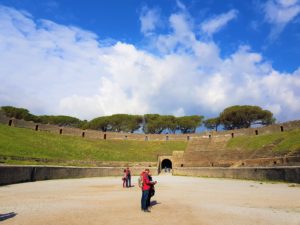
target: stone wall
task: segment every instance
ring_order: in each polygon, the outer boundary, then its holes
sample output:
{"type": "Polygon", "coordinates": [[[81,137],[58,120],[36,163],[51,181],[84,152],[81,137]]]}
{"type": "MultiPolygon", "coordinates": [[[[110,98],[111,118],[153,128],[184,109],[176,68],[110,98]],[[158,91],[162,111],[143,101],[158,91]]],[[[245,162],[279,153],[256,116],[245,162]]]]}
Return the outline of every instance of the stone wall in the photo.
{"type": "Polygon", "coordinates": [[[59,165],[70,166],[91,167],[157,167],[157,162],[138,162],[118,161],[108,161],[86,160],[67,160],[59,159],[43,158],[27,157],[17,156],[13,156],[1,155],[1,152],[0,154],[0,163],[4,163],[6,160],[21,161],[25,162],[24,161],[47,165],[59,165]]]}
{"type": "Polygon", "coordinates": [[[281,157],[263,158],[247,159],[238,161],[233,165],[231,166],[236,167],[256,167],[263,166],[268,167],[287,166],[299,166],[300,164],[300,156],[289,156],[287,157],[281,157]]]}
{"type": "MultiPolygon", "coordinates": [[[[92,177],[117,176],[120,176],[120,184],[123,173],[124,167],[98,167],[94,168],[74,167],[65,167],[43,166],[0,166],[0,185],[5,185],[18,183],[55,179],[79,178],[92,177]]],[[[132,175],[139,175],[146,167],[133,167],[130,168],[132,175]]],[[[151,167],[153,168],[148,168],[151,170],[152,174],[157,175],[157,168],[151,167]]]]}
{"type": "Polygon", "coordinates": [[[211,167],[205,167],[183,168],[173,168],[173,175],[186,176],[196,176],[205,177],[224,178],[242,179],[259,180],[263,180],[282,181],[300,183],[300,166],[296,167],[260,167],[252,168],[254,167],[240,168],[233,168],[211,167]]]}
{"type": "MultiPolygon", "coordinates": [[[[122,177],[124,168],[118,167],[102,167],[94,168],[72,167],[57,167],[35,166],[0,166],[0,185],[5,185],[26,182],[40,181],[45,180],[56,179],[79,178],[93,177],[116,176],[122,177]]],[[[225,178],[242,179],[283,181],[300,183],[300,167],[255,167],[233,168],[211,167],[195,167],[191,168],[185,167],[184,168],[178,167],[173,168],[173,175],[186,176],[199,176],[204,177],[225,178]]],[[[132,175],[139,175],[141,171],[145,169],[145,167],[134,167],[129,169],[131,169],[132,175]]],[[[150,168],[152,174],[157,175],[157,168],[150,168]]]]}
{"type": "Polygon", "coordinates": [[[26,128],[32,129],[38,131],[44,131],[64,135],[78,136],[83,138],[104,139],[132,140],[149,141],[185,141],[201,139],[207,139],[211,138],[215,139],[230,138],[243,135],[257,135],[276,132],[282,132],[294,129],[300,129],[300,120],[287,122],[286,123],[276,124],[259,128],[252,128],[242,129],[227,131],[208,131],[199,133],[189,134],[136,134],[128,133],[104,132],[92,130],[84,130],[77,128],[54,126],[56,125],[33,123],[35,122],[13,119],[15,118],[8,118],[0,112],[0,123],[5,124],[17,127],[26,128]]]}

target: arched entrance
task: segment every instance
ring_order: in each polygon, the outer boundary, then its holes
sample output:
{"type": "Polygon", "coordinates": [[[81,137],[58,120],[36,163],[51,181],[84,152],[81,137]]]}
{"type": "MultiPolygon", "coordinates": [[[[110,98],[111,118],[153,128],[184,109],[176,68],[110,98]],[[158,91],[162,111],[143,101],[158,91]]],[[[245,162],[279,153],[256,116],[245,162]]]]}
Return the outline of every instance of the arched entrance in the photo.
{"type": "Polygon", "coordinates": [[[170,172],[170,171],[172,168],[172,161],[168,159],[164,159],[163,161],[162,159],[161,166],[161,170],[166,172],[170,172]]]}

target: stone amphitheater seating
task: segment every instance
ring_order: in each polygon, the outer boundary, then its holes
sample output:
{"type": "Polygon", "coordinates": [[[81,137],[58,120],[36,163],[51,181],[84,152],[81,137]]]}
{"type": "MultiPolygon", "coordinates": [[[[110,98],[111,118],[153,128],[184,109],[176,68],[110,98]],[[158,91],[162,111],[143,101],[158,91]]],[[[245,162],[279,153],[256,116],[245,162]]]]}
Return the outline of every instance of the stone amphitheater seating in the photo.
{"type": "Polygon", "coordinates": [[[183,154],[181,165],[184,165],[186,167],[213,167],[217,166],[224,167],[252,166],[263,165],[291,165],[298,164],[300,158],[297,154],[293,155],[293,154],[283,156],[282,154],[272,151],[272,145],[266,146],[265,145],[263,149],[259,149],[255,151],[235,150],[230,150],[226,149],[226,145],[228,141],[232,138],[231,136],[209,137],[204,136],[191,139],[189,142],[185,152],[183,154]]]}

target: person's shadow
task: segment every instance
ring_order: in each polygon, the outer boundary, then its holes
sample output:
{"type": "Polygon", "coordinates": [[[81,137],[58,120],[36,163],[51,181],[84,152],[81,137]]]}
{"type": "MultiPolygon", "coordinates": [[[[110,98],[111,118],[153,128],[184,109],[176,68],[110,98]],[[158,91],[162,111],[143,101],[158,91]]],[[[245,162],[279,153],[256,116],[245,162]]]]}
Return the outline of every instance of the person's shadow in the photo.
{"type": "Polygon", "coordinates": [[[9,212],[11,213],[0,214],[0,221],[2,221],[15,217],[17,214],[14,212],[9,212]]]}
{"type": "Polygon", "coordinates": [[[159,204],[162,204],[160,203],[155,200],[153,201],[151,201],[150,204],[151,207],[159,204]]]}

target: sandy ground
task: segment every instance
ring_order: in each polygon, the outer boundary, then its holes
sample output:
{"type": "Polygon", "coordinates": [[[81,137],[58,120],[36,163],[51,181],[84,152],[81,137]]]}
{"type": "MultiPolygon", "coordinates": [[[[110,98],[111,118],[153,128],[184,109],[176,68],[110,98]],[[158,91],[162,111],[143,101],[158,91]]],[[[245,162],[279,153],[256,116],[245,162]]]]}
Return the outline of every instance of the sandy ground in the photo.
{"type": "MultiPolygon", "coordinates": [[[[151,213],[145,213],[140,210],[140,203],[141,191],[137,186],[127,189],[122,189],[120,177],[55,180],[19,184],[0,187],[0,224],[41,225],[75,225],[79,224],[112,225],[131,224],[142,225],[172,225],[249,225],[259,224],[272,225],[300,225],[300,186],[283,183],[263,183],[252,181],[218,179],[206,178],[177,177],[164,175],[153,178],[158,181],[154,198],[153,196],[151,213]],[[11,216],[4,220],[3,214],[16,213],[11,216]]],[[[137,177],[133,177],[133,183],[137,185],[137,177]]]]}

